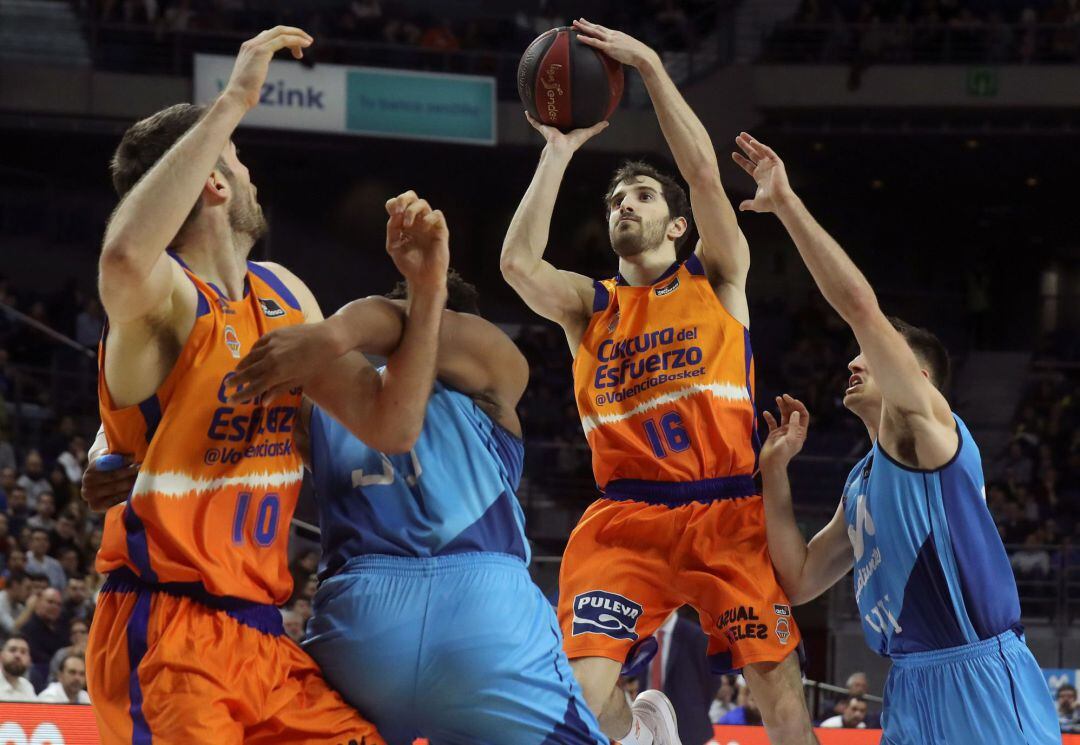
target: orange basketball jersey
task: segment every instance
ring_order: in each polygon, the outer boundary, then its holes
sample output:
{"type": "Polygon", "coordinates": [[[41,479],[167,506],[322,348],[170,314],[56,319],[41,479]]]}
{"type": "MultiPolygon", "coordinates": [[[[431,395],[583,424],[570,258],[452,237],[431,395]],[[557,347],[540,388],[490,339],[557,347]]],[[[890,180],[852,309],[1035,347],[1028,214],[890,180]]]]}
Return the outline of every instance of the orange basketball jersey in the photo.
{"type": "Polygon", "coordinates": [[[756,470],[758,444],[753,400],[754,366],[748,331],[720,303],[696,254],[684,263],[675,265],[649,286],[629,286],[620,277],[596,282],[593,314],[573,363],[576,399],[583,427],[592,451],[594,475],[602,491],[613,481],[684,482],[752,475],[756,470]]]}
{"type": "Polygon", "coordinates": [[[115,408],[104,378],[104,339],[99,349],[99,405],[110,452],[131,454],[141,468],[128,502],[109,509],[95,568],[101,573],[127,567],[148,583],[199,583],[212,596],[230,596],[262,604],[282,604],[293,592],[286,554],[288,531],[302,482],[302,461],[293,444],[293,429],[301,397],[298,389],[264,407],[259,400],[233,405],[226,403],[226,383],[238,363],[260,336],[275,328],[305,322],[298,300],[269,269],[249,261],[243,298],[232,300],[191,272],[176,255],[198,293],[196,322],[173,368],[153,396],[135,406],[115,408]]]}

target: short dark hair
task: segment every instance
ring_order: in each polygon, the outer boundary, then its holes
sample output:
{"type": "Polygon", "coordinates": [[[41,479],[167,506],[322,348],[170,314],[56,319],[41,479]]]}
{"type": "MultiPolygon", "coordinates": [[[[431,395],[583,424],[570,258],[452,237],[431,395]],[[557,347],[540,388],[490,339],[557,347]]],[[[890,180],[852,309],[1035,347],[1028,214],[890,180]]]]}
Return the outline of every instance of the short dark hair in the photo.
{"type": "Polygon", "coordinates": [[[1068,683],[1064,683],[1058,687],[1055,695],[1059,694],[1063,691],[1071,691],[1075,694],[1077,691],[1076,687],[1068,683]]]}
{"type": "Polygon", "coordinates": [[[44,574],[36,572],[27,572],[26,575],[31,581],[40,582],[44,582],[49,583],[49,578],[44,574]]]}
{"type": "Polygon", "coordinates": [[[171,106],[133,124],[126,131],[112,158],[110,169],[113,185],[119,197],[125,196],[165,153],[204,116],[207,110],[206,106],[182,103],[171,106]]]}
{"type": "Polygon", "coordinates": [[[605,216],[610,216],[612,195],[619,185],[627,182],[634,183],[642,177],[649,177],[660,183],[662,195],[669,208],[669,218],[673,220],[682,216],[687,222],[687,231],[676,240],[676,248],[680,247],[688,239],[693,222],[691,207],[687,193],[679,183],[653,166],[643,161],[625,161],[613,174],[604,197],[605,216]]]}
{"type": "Polygon", "coordinates": [[[43,533],[46,537],[50,537],[50,532],[44,528],[38,527],[36,528],[32,528],[31,533],[31,538],[39,533],[43,533]]]}
{"type": "Polygon", "coordinates": [[[951,364],[948,351],[936,335],[924,328],[914,326],[896,317],[890,316],[888,319],[894,328],[901,334],[920,362],[926,365],[932,383],[938,390],[943,392],[947,390],[951,374],[951,364]]]}
{"type": "MultiPolygon", "coordinates": [[[[458,312],[480,315],[478,300],[479,294],[476,287],[464,279],[456,269],[450,268],[447,275],[447,286],[448,292],[447,309],[458,312]]],[[[395,286],[385,297],[392,299],[403,299],[407,297],[408,286],[406,282],[403,280],[398,282],[395,286]]]]}
{"type": "MultiPolygon", "coordinates": [[[[169,149],[194,126],[208,111],[208,106],[186,103],[173,105],[137,122],[127,129],[111,160],[110,171],[113,184],[118,196],[123,198],[169,149]]],[[[197,198],[184,222],[185,227],[199,214],[202,202],[197,198]]],[[[231,170],[219,158],[216,167],[227,176],[231,176],[231,170]]]]}
{"type": "Polygon", "coordinates": [[[29,580],[30,578],[23,570],[11,570],[5,586],[9,588],[15,585],[29,580]]]}
{"type": "Polygon", "coordinates": [[[23,633],[15,632],[9,635],[0,647],[1,649],[8,644],[11,640],[21,641],[25,642],[29,647],[29,640],[23,633]]]}
{"type": "Polygon", "coordinates": [[[59,666],[59,670],[63,671],[65,667],[67,662],[72,659],[76,659],[83,662],[85,667],[85,658],[83,654],[78,653],[74,652],[70,652],[64,656],[59,666]]]}

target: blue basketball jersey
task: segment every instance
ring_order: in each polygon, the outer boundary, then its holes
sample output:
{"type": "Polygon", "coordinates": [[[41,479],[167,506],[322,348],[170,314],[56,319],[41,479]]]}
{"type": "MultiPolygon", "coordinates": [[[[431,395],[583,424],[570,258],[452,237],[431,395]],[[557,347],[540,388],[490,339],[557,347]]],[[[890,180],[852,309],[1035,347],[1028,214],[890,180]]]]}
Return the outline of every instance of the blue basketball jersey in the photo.
{"type": "Polygon", "coordinates": [[[524,516],[515,494],[521,478],[524,451],[523,442],[488,417],[470,397],[436,382],[426,413],[421,434],[411,453],[387,456],[367,446],[319,407],[313,407],[311,422],[311,464],[321,521],[323,557],[319,575],[322,580],[337,573],[351,558],[372,554],[414,557],[430,557],[469,552],[492,552],[517,556],[527,563],[531,557],[524,531],[524,516]]]}
{"type": "Polygon", "coordinates": [[[883,656],[938,650],[978,642],[1019,626],[1020,606],[1011,566],[986,502],[980,452],[965,424],[954,414],[959,440],[957,452],[949,463],[934,472],[910,468],[897,463],[877,442],[850,473],[844,490],[844,512],[853,549],[855,591],[865,636],[870,647],[883,656]]]}

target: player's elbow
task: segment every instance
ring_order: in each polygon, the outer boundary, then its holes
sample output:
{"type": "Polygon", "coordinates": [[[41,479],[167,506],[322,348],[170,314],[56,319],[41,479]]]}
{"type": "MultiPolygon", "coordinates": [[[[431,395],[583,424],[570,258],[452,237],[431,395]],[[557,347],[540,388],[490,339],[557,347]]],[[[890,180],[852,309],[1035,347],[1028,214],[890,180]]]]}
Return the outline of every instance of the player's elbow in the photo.
{"type": "Polygon", "coordinates": [[[881,311],[875,294],[868,284],[861,283],[851,287],[845,288],[837,305],[837,309],[851,327],[856,328],[880,315],[881,311]]]}
{"type": "Polygon", "coordinates": [[[138,270],[139,264],[134,248],[125,242],[120,240],[111,240],[104,243],[99,260],[99,271],[104,279],[121,279],[134,276],[138,270]]]}
{"type": "Polygon", "coordinates": [[[422,427],[418,426],[414,428],[399,428],[395,431],[386,432],[381,438],[382,442],[375,448],[383,453],[389,455],[404,454],[410,452],[416,444],[419,438],[422,427]]]}
{"type": "Polygon", "coordinates": [[[374,448],[388,455],[402,454],[407,453],[415,446],[420,436],[423,425],[423,416],[416,417],[405,415],[395,406],[384,415],[377,418],[375,426],[371,428],[376,442],[367,442],[374,448]]]}
{"type": "Polygon", "coordinates": [[[345,424],[351,433],[368,446],[387,455],[392,455],[408,453],[415,445],[419,437],[420,427],[416,428],[415,432],[408,431],[401,427],[392,424],[376,423],[373,427],[371,422],[357,420],[345,424]]]}
{"type": "Polygon", "coordinates": [[[804,588],[796,586],[789,591],[786,587],[784,588],[789,600],[791,607],[799,606],[808,603],[818,596],[808,588],[804,588]]]}
{"type": "Polygon", "coordinates": [[[505,280],[512,285],[528,277],[531,272],[528,259],[508,244],[504,246],[500,261],[500,270],[505,280]]]}

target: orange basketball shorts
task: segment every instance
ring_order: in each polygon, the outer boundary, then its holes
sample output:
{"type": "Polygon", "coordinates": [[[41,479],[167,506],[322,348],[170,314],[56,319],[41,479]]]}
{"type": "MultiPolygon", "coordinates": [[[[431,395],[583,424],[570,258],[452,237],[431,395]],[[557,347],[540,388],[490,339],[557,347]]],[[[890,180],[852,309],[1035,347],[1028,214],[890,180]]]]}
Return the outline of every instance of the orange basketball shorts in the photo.
{"type": "Polygon", "coordinates": [[[569,658],[606,657],[636,669],[656,648],[646,643],[668,616],[682,605],[697,609],[703,629],[710,639],[708,651],[714,672],[721,673],[759,662],[779,662],[799,647],[801,636],[791,614],[790,603],[779,584],[768,553],[762,500],[749,476],[687,483],[616,481],[608,485],[605,497],[591,504],[572,533],[563,558],[560,576],[559,620],[564,636],[564,648],[569,658]]]}
{"type": "Polygon", "coordinates": [[[203,597],[196,601],[201,586],[170,584],[167,591],[140,583],[134,574],[122,570],[111,574],[101,594],[92,624],[87,653],[88,686],[103,745],[190,745],[197,742],[218,745],[262,744],[385,745],[375,729],[326,684],[314,662],[282,632],[280,612],[275,607],[230,599],[203,597]]]}

